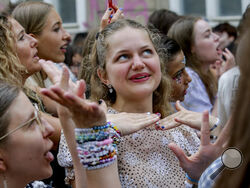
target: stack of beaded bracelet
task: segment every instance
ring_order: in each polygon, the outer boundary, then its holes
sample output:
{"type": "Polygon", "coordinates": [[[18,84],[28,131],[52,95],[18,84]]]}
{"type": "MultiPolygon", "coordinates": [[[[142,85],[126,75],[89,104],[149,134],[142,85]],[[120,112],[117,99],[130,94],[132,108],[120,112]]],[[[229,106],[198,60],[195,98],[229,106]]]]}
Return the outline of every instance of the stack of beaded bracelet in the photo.
{"type": "Polygon", "coordinates": [[[77,145],[78,156],[79,156],[84,167],[88,169],[88,170],[95,169],[103,168],[111,164],[116,160],[117,156],[116,157],[117,149],[116,144],[120,137],[119,131],[113,127],[109,121],[106,125],[102,126],[96,126],[92,128],[79,129],[79,128],[75,129],[75,133],[77,145]],[[113,138],[117,142],[115,143],[113,142],[113,138]]]}

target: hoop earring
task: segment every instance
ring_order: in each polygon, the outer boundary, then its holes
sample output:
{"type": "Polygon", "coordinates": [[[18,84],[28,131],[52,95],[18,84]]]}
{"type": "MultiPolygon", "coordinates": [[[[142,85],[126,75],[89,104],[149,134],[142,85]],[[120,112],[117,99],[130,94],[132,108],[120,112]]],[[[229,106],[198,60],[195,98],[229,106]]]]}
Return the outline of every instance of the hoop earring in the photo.
{"type": "Polygon", "coordinates": [[[109,88],[109,93],[113,93],[113,88],[111,84],[110,83],[107,87],[109,88]]]}

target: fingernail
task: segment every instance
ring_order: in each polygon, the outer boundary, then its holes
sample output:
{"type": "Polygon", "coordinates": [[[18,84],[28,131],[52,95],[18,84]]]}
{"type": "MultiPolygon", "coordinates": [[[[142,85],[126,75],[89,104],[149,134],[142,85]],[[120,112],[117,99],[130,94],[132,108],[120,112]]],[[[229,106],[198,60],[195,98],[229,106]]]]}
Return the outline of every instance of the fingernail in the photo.
{"type": "Polygon", "coordinates": [[[164,129],[166,127],[162,126],[161,125],[161,129],[164,129]]]}
{"type": "Polygon", "coordinates": [[[148,112],[145,114],[149,115],[152,113],[148,112]]]}
{"type": "Polygon", "coordinates": [[[113,9],[111,8],[107,9],[110,11],[113,9]]]}
{"type": "Polygon", "coordinates": [[[119,8],[119,10],[123,11],[123,8],[119,8]]]}
{"type": "Polygon", "coordinates": [[[161,117],[161,114],[158,112],[155,114],[160,117],[161,117]]]}
{"type": "Polygon", "coordinates": [[[103,100],[101,99],[97,101],[99,102],[98,103],[99,105],[102,104],[103,100]]]}
{"type": "Polygon", "coordinates": [[[113,16],[113,14],[111,14],[110,17],[111,19],[113,16]]]}

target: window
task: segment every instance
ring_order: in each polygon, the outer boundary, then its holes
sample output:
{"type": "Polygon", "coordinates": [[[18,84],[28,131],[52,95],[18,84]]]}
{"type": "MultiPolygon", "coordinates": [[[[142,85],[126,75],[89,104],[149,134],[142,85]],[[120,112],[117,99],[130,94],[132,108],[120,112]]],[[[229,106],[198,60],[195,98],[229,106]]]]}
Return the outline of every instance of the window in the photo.
{"type": "Polygon", "coordinates": [[[183,14],[188,15],[192,15],[205,16],[206,14],[205,0],[198,0],[200,1],[194,0],[182,0],[183,6],[183,14]]]}
{"type": "Polygon", "coordinates": [[[76,17],[76,0],[60,0],[60,3],[58,3],[58,11],[62,18],[64,24],[65,23],[75,23],[77,22],[76,17]]]}
{"type": "Polygon", "coordinates": [[[242,6],[240,1],[238,0],[219,0],[219,16],[234,16],[241,15],[242,6]]]}

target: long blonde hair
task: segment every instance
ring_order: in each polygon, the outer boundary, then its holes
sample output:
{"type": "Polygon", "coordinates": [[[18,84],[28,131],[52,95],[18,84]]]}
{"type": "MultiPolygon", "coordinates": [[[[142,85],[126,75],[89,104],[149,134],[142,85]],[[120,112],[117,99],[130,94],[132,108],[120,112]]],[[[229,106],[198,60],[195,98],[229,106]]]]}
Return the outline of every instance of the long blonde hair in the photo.
{"type": "MultiPolygon", "coordinates": [[[[158,46],[160,45],[160,38],[158,34],[151,32],[145,27],[138,23],[132,20],[128,20],[119,20],[115,22],[108,25],[99,35],[97,40],[94,45],[92,54],[93,56],[92,63],[93,73],[91,79],[91,98],[94,100],[104,99],[109,105],[114,104],[116,100],[116,92],[109,93],[106,85],[102,83],[97,74],[97,69],[99,68],[105,72],[106,59],[107,49],[108,49],[107,38],[117,31],[118,31],[126,27],[129,27],[142,30],[145,30],[148,34],[158,54],[160,54],[160,50],[158,46]]],[[[170,113],[171,108],[169,103],[170,87],[170,82],[166,76],[164,64],[160,61],[162,73],[161,81],[157,89],[153,93],[153,112],[160,112],[164,118],[166,116],[170,113]]]]}
{"type": "Polygon", "coordinates": [[[186,65],[194,70],[199,76],[204,84],[211,103],[213,104],[217,91],[217,82],[209,69],[208,73],[204,73],[201,68],[202,64],[202,62],[197,58],[196,54],[191,51],[191,49],[194,44],[194,26],[197,21],[201,19],[200,17],[195,17],[187,16],[189,17],[185,17],[181,18],[174,23],[171,27],[167,35],[177,41],[183,51],[184,54],[186,59],[186,65]]]}
{"type": "Polygon", "coordinates": [[[20,62],[16,52],[15,40],[15,36],[13,34],[12,30],[12,26],[9,20],[8,16],[3,14],[4,15],[0,15],[0,80],[11,83],[17,85],[22,85],[22,79],[23,81],[22,75],[25,71],[26,69],[20,62]]]}

